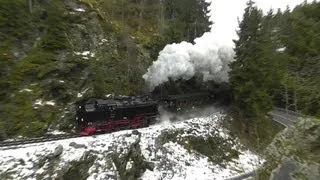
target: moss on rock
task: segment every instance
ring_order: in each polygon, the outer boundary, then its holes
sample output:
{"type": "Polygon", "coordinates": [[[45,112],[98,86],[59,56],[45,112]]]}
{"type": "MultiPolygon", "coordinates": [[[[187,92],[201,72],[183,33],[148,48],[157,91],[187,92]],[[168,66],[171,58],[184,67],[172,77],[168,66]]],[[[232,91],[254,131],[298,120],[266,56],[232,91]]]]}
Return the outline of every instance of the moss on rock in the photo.
{"type": "MultiPolygon", "coordinates": [[[[211,132],[208,136],[205,137],[192,135],[190,132],[185,132],[181,129],[176,129],[168,131],[170,130],[163,131],[157,139],[157,143],[160,147],[164,144],[170,141],[172,142],[176,142],[181,145],[191,153],[192,152],[198,153],[207,157],[211,161],[216,164],[218,164],[222,166],[226,163],[230,161],[235,158],[238,158],[239,152],[235,148],[235,143],[233,139],[229,138],[225,139],[215,132],[211,132]]],[[[188,131],[193,131],[192,129],[188,131]]]]}

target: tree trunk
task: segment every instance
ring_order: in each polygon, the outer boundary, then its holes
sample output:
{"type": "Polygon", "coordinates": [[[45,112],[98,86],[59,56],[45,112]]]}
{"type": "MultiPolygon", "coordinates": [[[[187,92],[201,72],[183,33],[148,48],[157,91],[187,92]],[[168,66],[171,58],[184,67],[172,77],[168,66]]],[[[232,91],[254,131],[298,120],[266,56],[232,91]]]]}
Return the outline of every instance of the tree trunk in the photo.
{"type": "Polygon", "coordinates": [[[129,54],[129,48],[127,47],[126,55],[127,69],[127,80],[129,85],[129,81],[130,77],[129,79],[130,75],[130,69],[129,54]]]}
{"type": "Polygon", "coordinates": [[[193,39],[195,39],[197,36],[197,21],[195,21],[194,26],[194,35],[193,39]]]}
{"type": "Polygon", "coordinates": [[[297,96],[297,88],[295,87],[294,91],[294,95],[293,100],[294,100],[293,104],[294,108],[294,111],[297,112],[297,101],[298,103],[297,96]]]}
{"type": "Polygon", "coordinates": [[[143,8],[144,0],[141,0],[140,2],[140,6],[139,19],[139,24],[138,29],[140,32],[143,17],[143,12],[144,6],[143,8]]]}
{"type": "Polygon", "coordinates": [[[122,23],[124,23],[124,6],[125,8],[124,0],[121,1],[122,5],[121,10],[122,14],[121,12],[122,16],[121,15],[122,19],[121,17],[122,20],[122,23]]]}
{"type": "Polygon", "coordinates": [[[164,20],[164,9],[163,5],[164,6],[162,1],[160,0],[159,3],[159,8],[160,6],[159,11],[159,16],[158,14],[159,23],[159,30],[160,34],[163,34],[164,32],[165,21],[164,20]]]}
{"type": "Polygon", "coordinates": [[[284,83],[285,93],[285,108],[287,114],[288,112],[289,104],[288,89],[287,85],[288,84],[284,83]]]}
{"type": "Polygon", "coordinates": [[[32,13],[33,11],[33,0],[26,0],[27,6],[28,4],[29,12],[32,13]]]}
{"type": "Polygon", "coordinates": [[[187,34],[187,39],[189,43],[190,41],[190,27],[188,27],[187,34]]]}

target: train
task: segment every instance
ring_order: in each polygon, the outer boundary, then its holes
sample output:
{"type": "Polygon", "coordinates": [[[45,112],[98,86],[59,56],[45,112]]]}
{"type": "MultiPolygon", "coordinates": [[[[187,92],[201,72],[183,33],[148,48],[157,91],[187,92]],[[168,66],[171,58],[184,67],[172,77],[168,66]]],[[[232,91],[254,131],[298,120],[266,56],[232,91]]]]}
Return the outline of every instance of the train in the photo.
{"type": "Polygon", "coordinates": [[[76,103],[77,106],[76,111],[76,117],[77,131],[80,135],[87,136],[100,132],[104,133],[108,133],[120,130],[142,128],[156,123],[159,119],[159,106],[168,111],[177,112],[184,108],[209,103],[213,101],[213,95],[208,92],[200,92],[198,93],[194,93],[175,95],[168,95],[159,99],[155,99],[148,96],[120,96],[112,98],[98,98],[92,97],[84,99],[76,103]]]}

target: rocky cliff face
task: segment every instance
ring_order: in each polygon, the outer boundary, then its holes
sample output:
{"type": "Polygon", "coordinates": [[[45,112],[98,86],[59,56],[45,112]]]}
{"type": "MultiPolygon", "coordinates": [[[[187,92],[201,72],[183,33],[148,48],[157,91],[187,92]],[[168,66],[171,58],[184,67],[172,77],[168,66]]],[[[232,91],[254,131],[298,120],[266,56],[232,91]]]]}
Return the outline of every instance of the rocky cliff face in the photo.
{"type": "Polygon", "coordinates": [[[117,20],[108,16],[107,8],[103,8],[103,1],[80,1],[76,0],[42,1],[33,1],[32,14],[27,7],[26,0],[10,1],[5,0],[1,5],[0,19],[1,61],[1,74],[0,87],[1,104],[0,139],[17,135],[28,136],[40,136],[53,129],[68,130],[72,129],[74,116],[73,103],[82,98],[89,96],[103,96],[113,93],[120,94],[141,93],[145,87],[142,76],[151,61],[150,51],[140,39],[147,38],[152,39],[152,33],[140,35],[138,41],[134,34],[138,29],[131,28],[117,20]]]}

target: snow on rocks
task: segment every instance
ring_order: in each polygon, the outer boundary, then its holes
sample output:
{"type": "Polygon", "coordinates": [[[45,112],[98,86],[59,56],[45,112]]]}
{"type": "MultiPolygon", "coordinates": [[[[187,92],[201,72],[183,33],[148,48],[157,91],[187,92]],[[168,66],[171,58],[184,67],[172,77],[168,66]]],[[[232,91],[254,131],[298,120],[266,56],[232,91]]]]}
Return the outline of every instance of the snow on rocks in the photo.
{"type": "Polygon", "coordinates": [[[83,94],[84,94],[90,89],[88,88],[87,88],[81,92],[78,93],[77,96],[79,98],[83,96],[83,94]]]}
{"type": "Polygon", "coordinates": [[[34,108],[37,109],[39,105],[40,106],[48,105],[51,106],[55,106],[55,102],[53,100],[47,101],[43,101],[42,99],[38,99],[34,101],[33,104],[34,108]]]}
{"type": "Polygon", "coordinates": [[[67,133],[57,130],[49,130],[51,129],[47,130],[50,131],[46,133],[49,135],[60,135],[65,134],[67,133]]]}
{"type": "Polygon", "coordinates": [[[18,92],[32,92],[32,90],[27,88],[23,89],[18,92]]]}
{"type": "Polygon", "coordinates": [[[34,103],[34,105],[38,105],[42,106],[43,104],[41,99],[37,99],[34,103]]]}
{"type": "Polygon", "coordinates": [[[84,51],[82,52],[74,52],[74,54],[78,56],[82,56],[82,59],[89,59],[90,56],[91,58],[95,57],[95,53],[93,52],[88,51],[84,51]]]}
{"type": "MultiPolygon", "coordinates": [[[[126,130],[107,134],[34,144],[25,145],[18,149],[5,150],[0,148],[0,177],[6,177],[6,179],[42,179],[46,177],[57,179],[71,175],[74,177],[80,177],[88,179],[129,179],[135,177],[140,177],[145,180],[164,179],[222,179],[234,176],[240,172],[248,172],[260,164],[259,157],[248,151],[236,149],[239,155],[226,162],[221,164],[213,161],[209,157],[204,154],[199,152],[190,143],[190,149],[187,144],[192,142],[190,138],[195,138],[206,139],[213,135],[226,143],[229,143],[229,137],[228,132],[219,126],[219,120],[223,118],[223,115],[219,113],[214,113],[208,116],[189,119],[172,123],[161,123],[146,128],[135,130],[126,130]]],[[[237,146],[233,144],[229,146],[236,148],[237,146]]],[[[225,154],[230,153],[226,150],[225,154]]]]}
{"type": "Polygon", "coordinates": [[[277,49],[276,50],[276,51],[281,53],[285,51],[286,49],[286,47],[282,47],[277,49]]]}
{"type": "Polygon", "coordinates": [[[81,12],[85,12],[85,9],[81,8],[75,8],[74,11],[81,12]]]}
{"type": "Polygon", "coordinates": [[[52,100],[50,101],[43,102],[47,105],[54,106],[55,104],[56,103],[52,100]]]}
{"type": "Polygon", "coordinates": [[[106,39],[101,39],[101,42],[100,40],[99,45],[102,45],[106,43],[107,42],[109,41],[106,39]]]}

